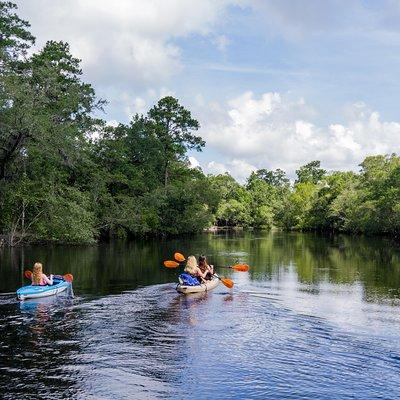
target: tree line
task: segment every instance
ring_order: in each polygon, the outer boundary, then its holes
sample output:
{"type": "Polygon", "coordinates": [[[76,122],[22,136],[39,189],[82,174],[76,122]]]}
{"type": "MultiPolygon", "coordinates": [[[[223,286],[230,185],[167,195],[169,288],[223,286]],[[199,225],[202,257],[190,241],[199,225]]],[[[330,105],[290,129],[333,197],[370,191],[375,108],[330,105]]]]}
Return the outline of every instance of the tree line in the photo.
{"type": "Polygon", "coordinates": [[[200,151],[206,144],[196,133],[201,125],[176,98],[169,96],[162,98],[144,115],[135,115],[129,123],[114,127],[97,117],[107,102],[97,98],[93,87],[82,80],[80,61],[71,54],[68,43],[50,41],[37,52],[31,52],[35,39],[29,30],[29,23],[18,17],[14,3],[0,1],[0,232],[2,239],[12,245],[24,242],[90,243],[106,238],[161,234],[178,234],[196,232],[212,225],[311,230],[330,230],[397,234],[400,219],[399,186],[399,159],[396,155],[368,157],[361,165],[361,172],[325,172],[315,160],[297,170],[297,181],[291,184],[284,171],[261,169],[251,174],[245,185],[241,185],[229,175],[207,176],[198,168],[190,168],[187,156],[188,149],[200,151]]]}
{"type": "Polygon", "coordinates": [[[297,178],[292,185],[282,170],[269,171],[262,169],[252,173],[244,186],[238,184],[228,175],[209,178],[218,186],[222,187],[222,198],[216,211],[217,220],[222,224],[264,228],[277,227],[288,230],[349,232],[351,233],[386,234],[397,236],[400,232],[400,157],[393,155],[379,155],[366,157],[360,165],[360,173],[337,171],[328,172],[321,168],[320,161],[313,161],[301,167],[296,172],[297,178]]]}

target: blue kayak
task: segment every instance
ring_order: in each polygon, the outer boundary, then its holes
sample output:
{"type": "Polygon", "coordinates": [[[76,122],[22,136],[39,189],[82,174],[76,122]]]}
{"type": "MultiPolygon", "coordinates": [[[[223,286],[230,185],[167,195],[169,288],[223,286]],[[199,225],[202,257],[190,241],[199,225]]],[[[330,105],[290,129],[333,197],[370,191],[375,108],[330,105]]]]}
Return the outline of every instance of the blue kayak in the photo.
{"type": "Polygon", "coordinates": [[[53,285],[37,286],[30,285],[24,286],[17,290],[16,294],[19,300],[38,298],[50,296],[55,295],[67,289],[71,284],[63,279],[53,277],[53,285]]]}

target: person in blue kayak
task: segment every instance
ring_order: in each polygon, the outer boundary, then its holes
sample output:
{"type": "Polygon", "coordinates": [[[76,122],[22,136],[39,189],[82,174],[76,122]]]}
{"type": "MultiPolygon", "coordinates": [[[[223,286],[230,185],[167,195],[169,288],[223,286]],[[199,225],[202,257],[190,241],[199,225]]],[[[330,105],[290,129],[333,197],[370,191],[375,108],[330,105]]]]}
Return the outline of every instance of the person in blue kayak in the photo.
{"type": "Polygon", "coordinates": [[[32,285],[37,286],[53,285],[53,276],[51,273],[49,278],[43,272],[43,267],[41,263],[37,262],[36,262],[33,267],[33,271],[31,279],[32,279],[32,285]]]}
{"type": "Polygon", "coordinates": [[[203,281],[206,277],[207,273],[203,273],[199,267],[195,256],[189,256],[187,259],[187,263],[185,267],[184,272],[190,275],[195,278],[201,283],[203,282],[203,281]]]}
{"type": "Polygon", "coordinates": [[[214,273],[214,269],[213,265],[209,265],[207,262],[206,256],[202,255],[200,255],[199,258],[199,262],[198,266],[201,271],[206,274],[205,280],[211,280],[214,273]]]}

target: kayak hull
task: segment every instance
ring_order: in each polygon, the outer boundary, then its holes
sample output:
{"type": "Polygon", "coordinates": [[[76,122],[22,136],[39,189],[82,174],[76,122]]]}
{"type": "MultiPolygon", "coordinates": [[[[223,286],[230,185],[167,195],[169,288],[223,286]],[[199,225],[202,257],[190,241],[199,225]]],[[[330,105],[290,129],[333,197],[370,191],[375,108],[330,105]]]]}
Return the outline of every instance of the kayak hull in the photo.
{"type": "Polygon", "coordinates": [[[211,290],[218,286],[219,282],[219,278],[214,278],[211,280],[206,282],[199,285],[193,286],[189,286],[183,285],[179,283],[176,288],[176,290],[180,293],[186,294],[195,293],[206,292],[211,290]]]}
{"type": "Polygon", "coordinates": [[[29,299],[33,299],[51,296],[55,295],[64,291],[69,287],[70,283],[63,280],[55,280],[53,285],[40,286],[36,286],[30,285],[24,286],[17,290],[16,294],[18,299],[21,300],[29,299]]]}

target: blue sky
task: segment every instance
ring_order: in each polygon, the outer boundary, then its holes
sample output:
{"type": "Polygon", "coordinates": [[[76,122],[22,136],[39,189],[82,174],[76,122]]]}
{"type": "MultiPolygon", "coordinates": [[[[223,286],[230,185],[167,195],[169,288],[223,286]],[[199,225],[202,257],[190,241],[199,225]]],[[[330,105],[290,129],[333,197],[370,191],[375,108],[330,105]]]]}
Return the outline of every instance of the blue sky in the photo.
{"type": "Polygon", "coordinates": [[[49,39],[68,41],[74,54],[81,58],[86,80],[93,84],[98,94],[109,101],[104,118],[111,122],[127,122],[134,112],[145,112],[164,94],[174,94],[198,118],[202,126],[200,133],[208,144],[202,153],[191,154],[205,171],[215,173],[228,171],[241,181],[255,168],[284,168],[292,178],[297,167],[313,159],[320,159],[327,169],[355,169],[366,155],[399,152],[400,118],[399,114],[400,28],[400,2],[393,0],[368,1],[342,0],[118,0],[111,2],[104,0],[45,0],[25,1],[19,0],[20,14],[31,22],[38,49],[49,39]]]}

